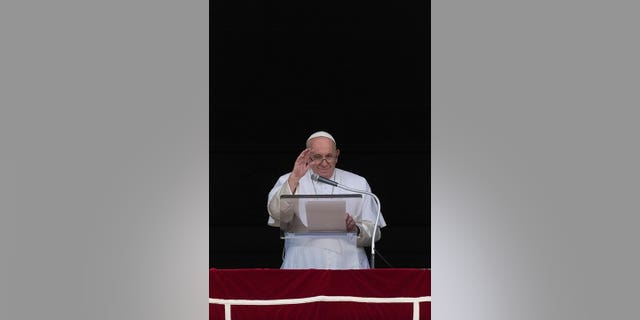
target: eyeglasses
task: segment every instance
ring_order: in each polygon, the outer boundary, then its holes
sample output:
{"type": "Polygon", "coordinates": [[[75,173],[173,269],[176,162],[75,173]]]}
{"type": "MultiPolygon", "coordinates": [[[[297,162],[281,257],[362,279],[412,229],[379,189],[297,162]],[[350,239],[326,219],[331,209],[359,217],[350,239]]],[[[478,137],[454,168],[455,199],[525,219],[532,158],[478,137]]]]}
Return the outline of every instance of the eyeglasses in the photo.
{"type": "Polygon", "coordinates": [[[324,156],[317,154],[310,156],[311,161],[319,164],[322,163],[323,160],[327,160],[327,162],[332,163],[337,159],[336,155],[330,154],[324,156]]]}

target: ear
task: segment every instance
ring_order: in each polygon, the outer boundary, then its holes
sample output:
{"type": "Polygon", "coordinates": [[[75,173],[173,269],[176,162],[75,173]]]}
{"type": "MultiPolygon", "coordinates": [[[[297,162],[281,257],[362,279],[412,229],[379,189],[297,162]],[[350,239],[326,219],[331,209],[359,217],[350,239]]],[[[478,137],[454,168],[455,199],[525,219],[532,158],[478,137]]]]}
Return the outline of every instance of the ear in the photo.
{"type": "Polygon", "coordinates": [[[340,150],[338,149],[336,149],[336,163],[337,163],[339,155],[340,155],[340,150]]]}

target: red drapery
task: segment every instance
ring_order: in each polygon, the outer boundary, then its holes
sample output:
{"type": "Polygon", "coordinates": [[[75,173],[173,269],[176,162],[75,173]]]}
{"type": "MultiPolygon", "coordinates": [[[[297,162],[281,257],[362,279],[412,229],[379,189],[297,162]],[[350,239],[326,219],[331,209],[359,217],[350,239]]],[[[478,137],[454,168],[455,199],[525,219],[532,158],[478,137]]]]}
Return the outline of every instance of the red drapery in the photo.
{"type": "Polygon", "coordinates": [[[318,269],[296,270],[270,269],[210,269],[209,285],[210,291],[210,319],[225,319],[225,316],[234,320],[285,319],[430,319],[430,269],[375,269],[353,270],[324,270],[318,269]]]}

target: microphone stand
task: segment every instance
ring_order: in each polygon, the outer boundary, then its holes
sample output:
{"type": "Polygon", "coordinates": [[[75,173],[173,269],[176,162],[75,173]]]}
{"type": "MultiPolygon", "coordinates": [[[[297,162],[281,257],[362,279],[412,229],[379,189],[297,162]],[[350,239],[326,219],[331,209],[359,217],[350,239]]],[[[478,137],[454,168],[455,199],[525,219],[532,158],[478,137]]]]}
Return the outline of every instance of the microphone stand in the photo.
{"type": "Polygon", "coordinates": [[[377,228],[379,221],[381,208],[379,200],[375,194],[366,191],[354,189],[338,184],[337,187],[347,190],[360,193],[366,194],[372,196],[375,201],[377,205],[377,214],[373,230],[371,244],[371,268],[375,268],[375,238],[378,227],[377,228]]]}
{"type": "Polygon", "coordinates": [[[375,269],[375,238],[378,227],[380,217],[381,207],[380,202],[377,196],[370,192],[362,190],[354,189],[340,184],[334,181],[325,178],[313,173],[311,176],[312,180],[318,181],[350,191],[358,193],[366,194],[372,196],[377,205],[377,213],[373,231],[372,235],[371,246],[371,267],[375,269]]]}

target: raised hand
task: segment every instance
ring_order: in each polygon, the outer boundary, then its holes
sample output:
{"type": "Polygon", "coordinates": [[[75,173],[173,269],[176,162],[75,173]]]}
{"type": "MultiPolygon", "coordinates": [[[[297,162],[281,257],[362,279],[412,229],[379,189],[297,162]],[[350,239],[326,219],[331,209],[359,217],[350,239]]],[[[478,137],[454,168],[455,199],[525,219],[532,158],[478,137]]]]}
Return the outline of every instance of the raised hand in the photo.
{"type": "Polygon", "coordinates": [[[294,166],[288,180],[289,186],[293,192],[296,189],[299,181],[306,173],[310,166],[309,159],[309,154],[311,151],[309,147],[301,152],[299,156],[295,160],[294,166]]]}

